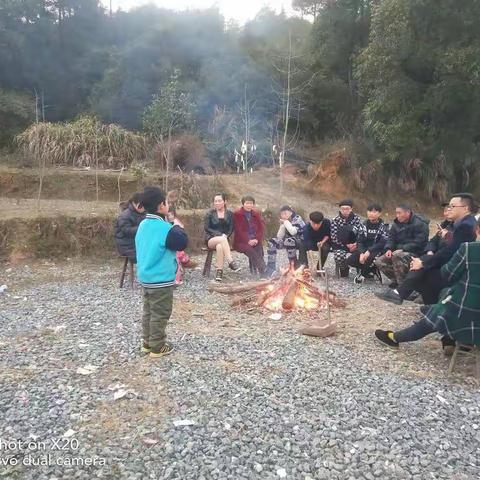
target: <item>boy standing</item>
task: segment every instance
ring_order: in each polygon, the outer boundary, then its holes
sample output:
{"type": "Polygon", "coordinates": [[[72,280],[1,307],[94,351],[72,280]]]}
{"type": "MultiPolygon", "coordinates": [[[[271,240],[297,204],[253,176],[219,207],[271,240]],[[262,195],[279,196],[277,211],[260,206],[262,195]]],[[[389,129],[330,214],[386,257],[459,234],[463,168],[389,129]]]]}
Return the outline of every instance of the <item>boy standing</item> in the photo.
{"type": "Polygon", "coordinates": [[[173,302],[173,291],[177,268],[176,252],[184,250],[188,242],[188,238],[184,230],[178,225],[172,225],[164,219],[168,212],[168,204],[164,192],[156,187],[149,187],[144,190],[142,198],[144,207],[147,213],[146,218],[140,225],[135,238],[137,257],[137,277],[144,288],[143,329],[143,344],[141,349],[143,353],[149,353],[151,358],[157,358],[171,353],[173,346],[166,342],[166,327],[172,312],[173,302]]]}

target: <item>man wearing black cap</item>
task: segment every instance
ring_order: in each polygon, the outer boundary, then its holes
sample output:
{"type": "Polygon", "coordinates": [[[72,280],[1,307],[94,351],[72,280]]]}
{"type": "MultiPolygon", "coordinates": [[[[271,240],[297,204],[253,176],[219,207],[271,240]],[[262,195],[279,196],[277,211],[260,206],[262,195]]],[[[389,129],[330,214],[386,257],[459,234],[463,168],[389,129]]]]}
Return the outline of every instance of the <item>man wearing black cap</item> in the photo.
{"type": "Polygon", "coordinates": [[[357,250],[357,244],[356,242],[358,233],[363,230],[363,224],[361,218],[353,212],[353,202],[350,198],[339,202],[340,213],[333,220],[331,226],[331,238],[332,248],[336,265],[341,277],[348,277],[349,273],[349,267],[346,261],[347,257],[352,253],[357,250]]]}

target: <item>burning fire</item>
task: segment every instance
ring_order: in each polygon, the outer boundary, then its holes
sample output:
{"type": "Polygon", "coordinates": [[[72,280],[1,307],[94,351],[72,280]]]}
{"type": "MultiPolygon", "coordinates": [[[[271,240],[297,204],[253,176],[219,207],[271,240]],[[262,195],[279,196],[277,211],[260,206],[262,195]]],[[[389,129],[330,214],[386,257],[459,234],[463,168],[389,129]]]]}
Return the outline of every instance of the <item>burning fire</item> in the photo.
{"type": "Polygon", "coordinates": [[[321,295],[317,288],[311,283],[311,278],[310,271],[303,266],[296,270],[290,269],[283,271],[279,281],[266,287],[260,294],[261,304],[268,310],[274,312],[293,310],[310,310],[326,308],[326,301],[322,301],[321,295]]]}

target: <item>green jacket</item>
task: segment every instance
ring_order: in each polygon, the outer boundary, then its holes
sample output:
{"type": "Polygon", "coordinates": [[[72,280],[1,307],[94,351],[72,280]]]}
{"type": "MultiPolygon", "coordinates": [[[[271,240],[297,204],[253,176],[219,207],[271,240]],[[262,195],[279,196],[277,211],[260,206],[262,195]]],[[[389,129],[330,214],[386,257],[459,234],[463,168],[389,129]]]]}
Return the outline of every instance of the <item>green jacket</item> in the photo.
{"type": "Polygon", "coordinates": [[[451,286],[446,291],[439,303],[421,309],[423,315],[441,334],[448,335],[460,343],[467,344],[480,345],[480,242],[463,243],[449,262],[442,267],[442,274],[448,281],[451,286]]]}

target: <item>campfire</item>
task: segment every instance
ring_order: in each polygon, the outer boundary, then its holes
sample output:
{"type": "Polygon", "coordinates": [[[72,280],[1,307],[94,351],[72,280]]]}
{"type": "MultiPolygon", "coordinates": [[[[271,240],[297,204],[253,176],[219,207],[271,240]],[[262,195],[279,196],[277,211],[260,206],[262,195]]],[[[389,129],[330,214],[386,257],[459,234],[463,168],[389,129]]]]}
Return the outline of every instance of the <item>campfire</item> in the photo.
{"type": "Polygon", "coordinates": [[[220,293],[237,295],[230,305],[235,306],[246,305],[265,309],[272,312],[280,312],[303,311],[317,312],[324,310],[328,311],[330,307],[341,307],[346,306],[334,293],[319,289],[312,280],[311,273],[308,268],[302,266],[296,270],[289,268],[283,269],[279,277],[269,280],[233,285],[211,285],[210,290],[220,293]]]}

